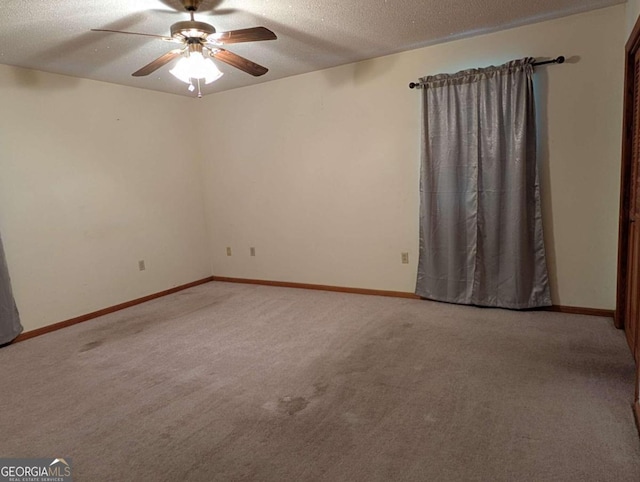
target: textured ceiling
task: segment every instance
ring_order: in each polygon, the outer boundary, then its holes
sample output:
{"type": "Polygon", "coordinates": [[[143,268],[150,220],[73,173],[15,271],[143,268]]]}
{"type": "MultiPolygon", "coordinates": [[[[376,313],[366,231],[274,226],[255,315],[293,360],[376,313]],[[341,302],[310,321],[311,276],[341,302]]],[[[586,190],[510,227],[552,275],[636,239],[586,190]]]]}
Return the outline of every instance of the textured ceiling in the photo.
{"type": "MultiPolygon", "coordinates": [[[[229,45],[227,49],[269,68],[267,75],[256,78],[223,63],[217,63],[225,76],[202,90],[206,94],[294,75],[411,49],[452,39],[487,32],[621,3],[626,0],[278,0],[204,0],[196,19],[213,25],[219,32],[263,25],[278,34],[278,40],[229,45]]],[[[174,44],[139,36],[90,32],[91,28],[124,30],[168,36],[171,23],[188,19],[188,13],[179,10],[180,0],[0,0],[0,63],[183,95],[191,95],[183,84],[169,74],[170,67],[166,65],[147,77],[132,77],[131,73],[173,48],[174,44]]]]}

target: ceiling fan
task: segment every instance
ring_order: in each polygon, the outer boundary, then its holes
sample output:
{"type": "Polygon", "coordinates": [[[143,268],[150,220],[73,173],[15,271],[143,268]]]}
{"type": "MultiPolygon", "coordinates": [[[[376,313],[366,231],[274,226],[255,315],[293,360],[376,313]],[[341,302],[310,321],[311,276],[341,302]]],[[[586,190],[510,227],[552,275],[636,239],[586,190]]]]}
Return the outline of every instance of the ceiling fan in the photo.
{"type": "Polygon", "coordinates": [[[118,33],[150,37],[169,42],[181,44],[182,46],[166,53],[143,67],[132,74],[136,77],[147,76],[178,57],[182,57],[174,69],[170,71],[176,77],[189,85],[189,91],[195,90],[197,85],[198,97],[202,96],[200,90],[200,81],[204,80],[207,84],[219,78],[222,74],[211,60],[211,58],[221,61],[256,77],[267,73],[268,69],[221,47],[222,45],[246,42],[273,40],[278,38],[272,31],[264,27],[255,27],[218,33],[212,25],[194,20],[194,15],[204,0],[179,0],[184,8],[190,15],[190,20],[174,23],[170,28],[171,37],[152,34],[103,29],[91,29],[96,32],[118,33]]]}

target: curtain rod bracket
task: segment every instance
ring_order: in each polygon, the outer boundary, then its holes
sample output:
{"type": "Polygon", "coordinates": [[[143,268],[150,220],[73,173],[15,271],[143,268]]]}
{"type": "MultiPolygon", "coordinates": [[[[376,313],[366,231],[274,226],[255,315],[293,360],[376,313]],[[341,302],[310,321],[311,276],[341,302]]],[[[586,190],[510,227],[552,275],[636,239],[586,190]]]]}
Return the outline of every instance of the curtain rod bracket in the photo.
{"type": "MultiPolygon", "coordinates": [[[[559,56],[556,58],[551,60],[536,62],[532,64],[534,67],[549,64],[560,64],[564,63],[566,59],[565,58],[564,56],[559,56]]],[[[412,82],[408,84],[410,89],[421,88],[422,84],[420,82],[416,83],[412,82]]]]}

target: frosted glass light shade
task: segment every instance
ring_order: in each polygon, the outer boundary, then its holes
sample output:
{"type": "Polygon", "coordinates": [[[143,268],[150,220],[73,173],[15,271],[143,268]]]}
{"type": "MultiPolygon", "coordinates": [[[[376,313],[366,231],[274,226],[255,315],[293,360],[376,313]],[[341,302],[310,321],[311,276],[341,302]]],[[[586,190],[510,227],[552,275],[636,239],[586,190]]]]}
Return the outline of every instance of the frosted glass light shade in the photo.
{"type": "Polygon", "coordinates": [[[192,79],[205,79],[205,84],[208,84],[220,78],[223,74],[215,65],[211,59],[205,59],[201,52],[191,52],[189,56],[181,58],[176,65],[170,72],[173,75],[180,80],[188,84],[192,84],[192,79]]]}

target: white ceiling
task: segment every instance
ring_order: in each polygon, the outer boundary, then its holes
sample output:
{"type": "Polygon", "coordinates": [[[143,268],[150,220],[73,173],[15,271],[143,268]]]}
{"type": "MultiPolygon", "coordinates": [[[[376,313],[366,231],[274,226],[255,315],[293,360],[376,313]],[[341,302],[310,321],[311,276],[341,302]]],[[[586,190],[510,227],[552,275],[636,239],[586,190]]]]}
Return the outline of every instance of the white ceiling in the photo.
{"type": "MultiPolygon", "coordinates": [[[[277,34],[278,40],[229,45],[227,49],[271,69],[266,75],[256,78],[225,64],[217,63],[225,76],[202,90],[206,94],[253,84],[416,48],[453,39],[530,23],[625,2],[626,0],[291,0],[204,0],[196,19],[212,24],[219,32],[263,25],[277,34]]],[[[170,67],[166,65],[147,77],[132,77],[131,73],[173,48],[174,44],[139,36],[90,32],[91,28],[123,30],[168,36],[171,23],[188,19],[187,12],[178,12],[180,0],[0,0],[0,63],[90,79],[190,96],[185,85],[169,74],[170,67]]]]}

